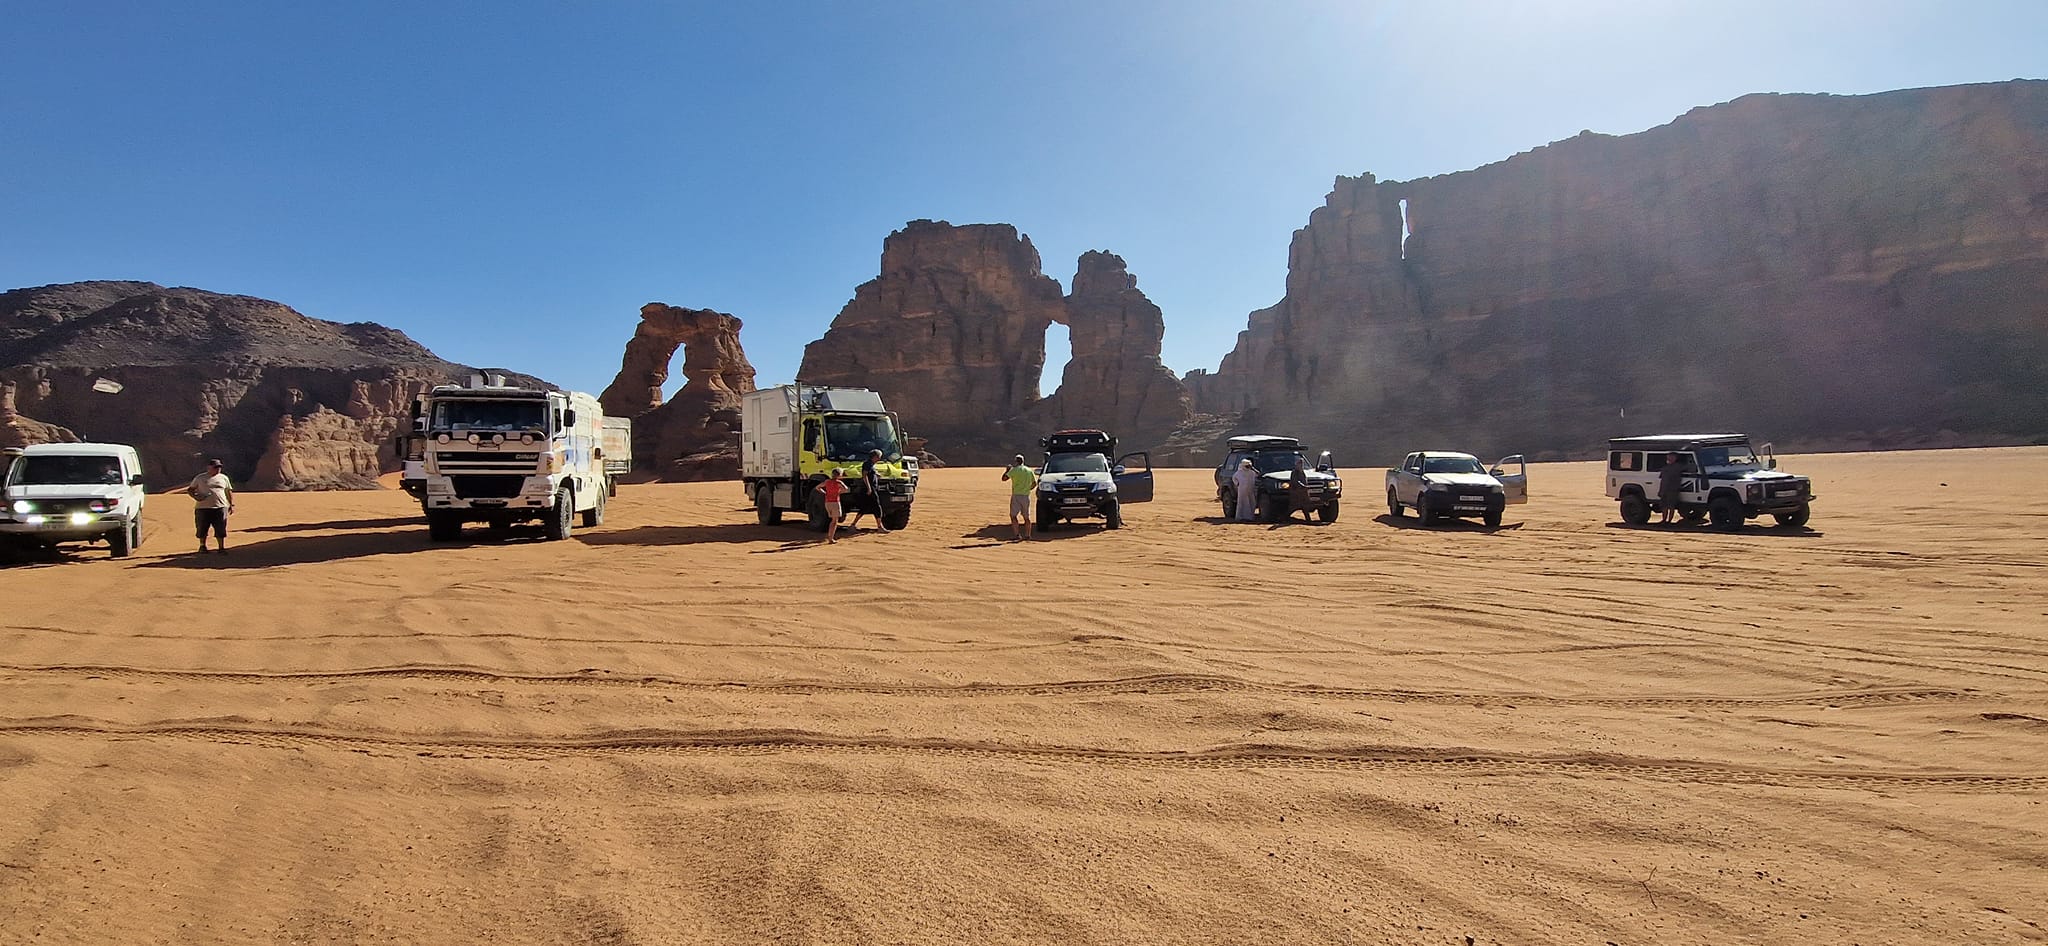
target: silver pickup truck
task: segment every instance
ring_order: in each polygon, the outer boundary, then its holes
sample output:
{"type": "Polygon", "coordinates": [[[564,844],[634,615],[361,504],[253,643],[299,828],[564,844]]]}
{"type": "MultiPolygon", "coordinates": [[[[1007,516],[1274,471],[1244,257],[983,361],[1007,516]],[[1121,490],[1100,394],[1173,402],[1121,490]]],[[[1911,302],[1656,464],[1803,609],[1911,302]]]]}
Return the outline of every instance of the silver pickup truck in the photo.
{"type": "Polygon", "coordinates": [[[1409,453],[1400,465],[1386,472],[1388,514],[1397,518],[1412,507],[1425,527],[1440,519],[1480,517],[1489,528],[1499,526],[1506,505],[1528,501],[1526,466],[1521,455],[1506,457],[1489,469],[1471,454],[1429,451],[1409,453]]]}

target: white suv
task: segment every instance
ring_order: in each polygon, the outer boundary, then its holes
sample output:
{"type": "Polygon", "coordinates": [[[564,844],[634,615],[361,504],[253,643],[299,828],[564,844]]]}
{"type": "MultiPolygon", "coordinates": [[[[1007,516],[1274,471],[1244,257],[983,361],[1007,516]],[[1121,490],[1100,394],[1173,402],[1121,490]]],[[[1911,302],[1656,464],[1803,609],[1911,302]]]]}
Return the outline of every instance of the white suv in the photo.
{"type": "Polygon", "coordinates": [[[1663,506],[1658,496],[1661,471],[1674,453],[1684,473],[1675,509],[1688,524],[1711,518],[1715,526],[1731,530],[1741,528],[1747,520],[1768,514],[1785,528],[1801,528],[1808,522],[1813,495],[1809,478],[1780,472],[1769,443],[1753,450],[1748,437],[1738,433],[1622,437],[1609,442],[1605,495],[1618,501],[1621,517],[1630,525],[1643,525],[1663,506]]]}
{"type": "Polygon", "coordinates": [[[27,446],[10,458],[0,509],[0,538],[10,543],[52,546],[60,543],[106,541],[113,557],[127,557],[141,542],[142,512],[146,497],[138,454],[132,447],[118,444],[60,443],[27,446]]]}

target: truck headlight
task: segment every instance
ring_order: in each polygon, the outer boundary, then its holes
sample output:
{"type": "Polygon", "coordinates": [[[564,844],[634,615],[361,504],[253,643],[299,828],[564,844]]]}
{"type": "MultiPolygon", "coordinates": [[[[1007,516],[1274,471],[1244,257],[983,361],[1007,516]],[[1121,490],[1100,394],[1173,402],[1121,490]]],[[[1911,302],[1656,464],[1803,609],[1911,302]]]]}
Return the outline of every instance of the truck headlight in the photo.
{"type": "Polygon", "coordinates": [[[33,511],[34,507],[33,503],[25,500],[18,500],[13,502],[12,507],[13,511],[18,514],[27,514],[33,511]]]}
{"type": "Polygon", "coordinates": [[[1116,486],[1113,482],[1093,483],[1092,490],[1098,492],[1105,492],[1114,493],[1118,490],[1116,486]]]}
{"type": "Polygon", "coordinates": [[[1752,483],[1745,486],[1745,500],[1752,503],[1756,502],[1760,497],[1761,487],[1757,484],[1752,483]]]}
{"type": "Polygon", "coordinates": [[[92,514],[84,512],[75,512],[70,515],[69,522],[74,525],[83,525],[90,524],[95,518],[92,514]]]}

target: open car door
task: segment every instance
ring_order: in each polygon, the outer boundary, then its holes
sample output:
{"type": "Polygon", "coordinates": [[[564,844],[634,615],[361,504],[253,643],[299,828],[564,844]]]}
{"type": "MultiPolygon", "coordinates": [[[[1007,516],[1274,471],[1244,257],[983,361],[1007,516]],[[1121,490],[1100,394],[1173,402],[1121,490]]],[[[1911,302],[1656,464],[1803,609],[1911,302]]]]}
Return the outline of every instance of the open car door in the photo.
{"type": "Polygon", "coordinates": [[[1502,459],[1492,468],[1491,473],[1503,486],[1507,504],[1527,503],[1528,499],[1528,488],[1525,461],[1523,455],[1514,455],[1502,459]]]}
{"type": "Polygon", "coordinates": [[[1154,494],[1154,480],[1148,452],[1139,452],[1126,455],[1118,459],[1113,468],[1113,476],[1118,492],[1119,504],[1151,502],[1154,494]]]}

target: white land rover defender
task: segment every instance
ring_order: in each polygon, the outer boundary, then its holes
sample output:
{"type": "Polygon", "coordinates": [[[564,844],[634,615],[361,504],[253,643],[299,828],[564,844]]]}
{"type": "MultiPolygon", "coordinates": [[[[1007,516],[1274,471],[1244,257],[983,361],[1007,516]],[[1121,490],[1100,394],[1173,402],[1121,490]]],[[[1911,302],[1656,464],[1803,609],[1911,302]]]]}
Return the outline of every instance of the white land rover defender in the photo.
{"type": "Polygon", "coordinates": [[[1646,524],[1653,512],[1663,511],[1658,497],[1660,474],[1674,453],[1684,473],[1676,509],[1685,522],[1694,523],[1709,517],[1718,528],[1740,529],[1746,521],[1769,513],[1781,527],[1798,528],[1808,523],[1813,496],[1809,478],[1777,471],[1770,444],[1764,444],[1760,455],[1743,433],[1645,436],[1610,440],[1606,476],[1606,496],[1618,501],[1622,520],[1632,525],[1646,524]]]}
{"type": "Polygon", "coordinates": [[[91,443],[53,443],[27,446],[11,457],[5,478],[4,503],[0,503],[0,539],[10,544],[51,547],[61,543],[105,541],[113,557],[128,557],[142,542],[142,512],[146,497],[138,454],[128,445],[91,443]]]}

